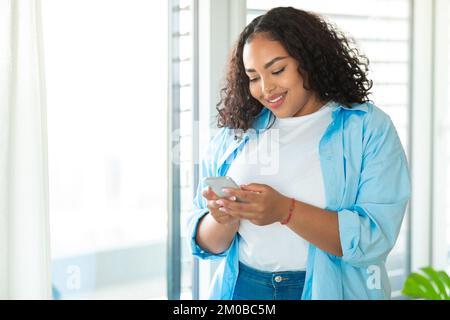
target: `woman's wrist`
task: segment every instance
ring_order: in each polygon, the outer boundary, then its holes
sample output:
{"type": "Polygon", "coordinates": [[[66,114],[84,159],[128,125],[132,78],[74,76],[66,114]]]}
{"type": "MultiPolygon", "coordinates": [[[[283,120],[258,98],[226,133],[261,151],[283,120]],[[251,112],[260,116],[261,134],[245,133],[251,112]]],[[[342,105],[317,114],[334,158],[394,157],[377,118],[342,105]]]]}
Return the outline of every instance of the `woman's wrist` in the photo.
{"type": "Polygon", "coordinates": [[[284,225],[288,224],[292,217],[295,206],[295,198],[284,197],[283,201],[283,205],[281,206],[282,210],[281,212],[282,212],[281,218],[279,221],[280,223],[284,225]]]}

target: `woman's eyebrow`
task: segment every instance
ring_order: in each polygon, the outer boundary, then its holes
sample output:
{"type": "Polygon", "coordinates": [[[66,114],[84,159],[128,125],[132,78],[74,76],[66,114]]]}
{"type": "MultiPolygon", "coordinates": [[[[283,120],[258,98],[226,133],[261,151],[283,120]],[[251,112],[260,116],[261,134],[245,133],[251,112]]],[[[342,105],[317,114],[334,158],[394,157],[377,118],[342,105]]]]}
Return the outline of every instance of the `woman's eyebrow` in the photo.
{"type": "MultiPolygon", "coordinates": [[[[264,69],[267,69],[268,68],[276,62],[283,59],[287,58],[287,56],[283,56],[285,57],[277,57],[268,62],[264,65],[264,69]]],[[[251,68],[247,69],[244,69],[248,72],[256,72],[256,70],[251,68]]]]}

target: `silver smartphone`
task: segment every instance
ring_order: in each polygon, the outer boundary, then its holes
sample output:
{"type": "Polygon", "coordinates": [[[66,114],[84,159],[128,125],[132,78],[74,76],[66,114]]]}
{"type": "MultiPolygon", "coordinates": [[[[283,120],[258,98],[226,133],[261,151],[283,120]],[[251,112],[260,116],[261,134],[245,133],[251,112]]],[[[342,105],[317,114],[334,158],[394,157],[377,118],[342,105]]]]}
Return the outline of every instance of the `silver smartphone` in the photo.
{"type": "MultiPolygon", "coordinates": [[[[239,185],[230,177],[226,176],[218,176],[216,177],[206,177],[202,180],[206,185],[210,186],[216,195],[220,197],[226,198],[230,195],[225,194],[222,190],[224,188],[233,188],[240,189],[239,185]]],[[[244,202],[237,198],[236,201],[239,202],[244,202]]]]}

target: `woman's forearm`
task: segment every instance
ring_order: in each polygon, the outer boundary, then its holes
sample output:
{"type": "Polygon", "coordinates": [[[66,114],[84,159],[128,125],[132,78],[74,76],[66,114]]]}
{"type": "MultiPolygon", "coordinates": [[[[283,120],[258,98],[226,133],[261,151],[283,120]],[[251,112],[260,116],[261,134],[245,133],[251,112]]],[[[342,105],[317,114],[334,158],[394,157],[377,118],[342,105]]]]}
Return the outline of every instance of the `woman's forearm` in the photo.
{"type": "MultiPolygon", "coordinates": [[[[303,238],[317,247],[336,256],[342,256],[342,251],[339,233],[338,214],[335,212],[322,209],[305,203],[300,201],[296,201],[294,210],[291,218],[287,226],[303,238]]],[[[288,208],[290,203],[290,199],[285,206],[288,208]]]]}
{"type": "Polygon", "coordinates": [[[229,224],[219,224],[208,212],[201,220],[197,229],[196,240],[198,245],[205,250],[212,253],[217,254],[221,253],[227,250],[239,228],[239,221],[233,222],[229,224]]]}

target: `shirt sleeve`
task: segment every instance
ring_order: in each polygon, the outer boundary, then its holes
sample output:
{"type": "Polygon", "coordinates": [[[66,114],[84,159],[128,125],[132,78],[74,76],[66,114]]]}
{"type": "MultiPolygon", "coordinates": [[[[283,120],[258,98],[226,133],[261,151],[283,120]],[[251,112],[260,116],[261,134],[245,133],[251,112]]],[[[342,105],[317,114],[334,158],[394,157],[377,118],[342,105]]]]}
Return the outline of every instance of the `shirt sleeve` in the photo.
{"type": "Polygon", "coordinates": [[[208,251],[199,246],[196,240],[197,231],[200,220],[209,212],[206,206],[206,202],[202,195],[202,191],[206,186],[203,182],[203,178],[209,176],[217,176],[217,159],[226,133],[225,129],[221,129],[211,141],[207,149],[202,156],[199,168],[199,181],[194,199],[193,200],[193,212],[189,217],[187,222],[188,228],[188,235],[189,246],[193,255],[203,259],[216,259],[225,257],[228,253],[229,249],[224,252],[219,254],[215,254],[208,251]]]}
{"type": "Polygon", "coordinates": [[[343,255],[341,260],[354,266],[365,267],[385,261],[396,242],[411,193],[410,179],[407,161],[403,148],[395,128],[389,116],[385,115],[381,121],[375,121],[364,135],[362,167],[356,200],[352,208],[344,209],[338,212],[338,217],[340,238],[343,255]]]}

